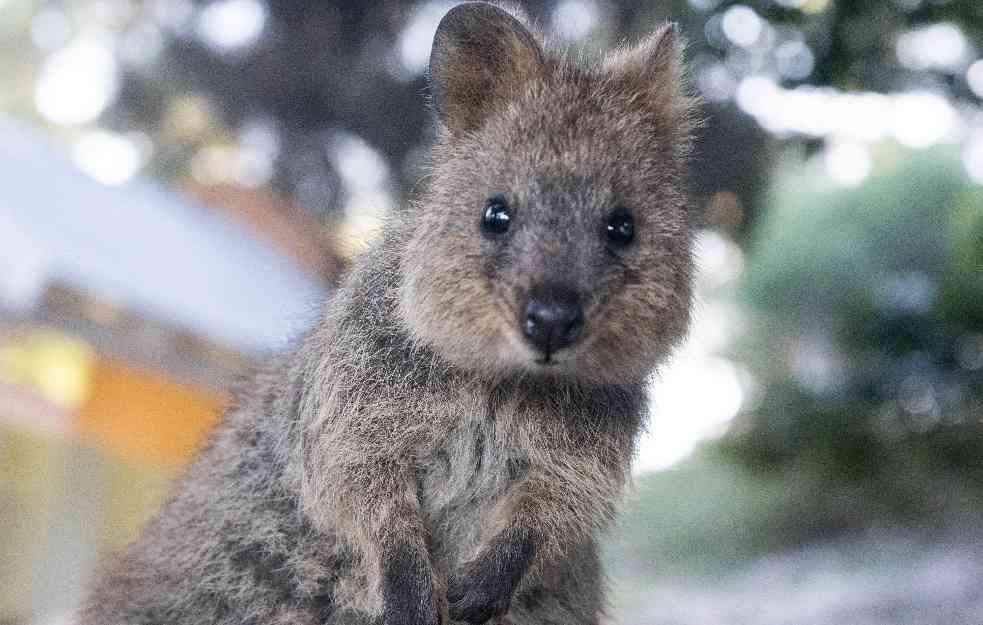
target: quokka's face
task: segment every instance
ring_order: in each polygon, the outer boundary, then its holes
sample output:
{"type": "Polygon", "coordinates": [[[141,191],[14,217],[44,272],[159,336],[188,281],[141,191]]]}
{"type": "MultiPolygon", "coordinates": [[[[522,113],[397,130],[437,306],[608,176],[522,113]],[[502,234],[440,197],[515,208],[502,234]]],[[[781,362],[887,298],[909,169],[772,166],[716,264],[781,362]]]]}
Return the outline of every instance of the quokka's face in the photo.
{"type": "Polygon", "coordinates": [[[522,374],[603,383],[631,382],[649,373],[685,332],[690,308],[691,230],[682,181],[689,136],[688,101],[679,93],[678,52],[672,31],[664,30],[635,49],[622,52],[591,69],[548,59],[533,35],[506,13],[489,5],[472,4],[453,10],[439,28],[431,68],[441,129],[429,194],[405,216],[412,234],[403,260],[402,315],[412,333],[457,365],[494,377],[522,374]],[[505,47],[490,55],[485,46],[505,47]]]}

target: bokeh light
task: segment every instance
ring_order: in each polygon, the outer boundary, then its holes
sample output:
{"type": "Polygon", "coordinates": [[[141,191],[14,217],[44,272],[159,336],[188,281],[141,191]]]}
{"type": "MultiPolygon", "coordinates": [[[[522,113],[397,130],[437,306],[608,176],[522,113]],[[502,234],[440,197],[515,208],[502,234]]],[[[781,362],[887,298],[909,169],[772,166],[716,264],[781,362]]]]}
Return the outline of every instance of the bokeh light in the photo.
{"type": "Polygon", "coordinates": [[[736,4],[727,9],[722,16],[721,26],[726,37],[735,44],[742,47],[750,47],[758,41],[765,27],[764,23],[754,10],[746,5],[736,4]]]}
{"type": "Polygon", "coordinates": [[[140,133],[120,134],[99,130],[84,132],[76,141],[72,151],[72,159],[78,167],[98,181],[107,185],[119,185],[133,178],[147,160],[151,145],[149,139],[140,133]]]}
{"type": "Polygon", "coordinates": [[[563,38],[569,40],[581,40],[588,36],[597,25],[599,18],[599,8],[593,0],[561,0],[552,11],[552,26],[551,30],[563,38]]]}
{"type": "Polygon", "coordinates": [[[197,19],[196,32],[206,43],[221,52],[233,52],[247,48],[254,44],[262,33],[267,17],[267,7],[259,0],[213,0],[202,9],[197,19]]]}
{"type": "Polygon", "coordinates": [[[37,84],[35,99],[38,111],[46,118],[56,124],[81,124],[93,121],[110,105],[116,96],[119,88],[118,68],[110,43],[103,38],[91,36],[83,36],[50,55],[43,65],[37,84]]]}
{"type": "Polygon", "coordinates": [[[939,23],[902,33],[897,40],[897,55],[900,62],[911,69],[920,70],[936,69],[955,72],[965,66],[970,53],[970,46],[965,36],[957,25],[950,23],[939,23]]]}
{"type": "Polygon", "coordinates": [[[402,67],[409,77],[415,76],[423,73],[428,65],[431,45],[438,25],[443,15],[455,4],[450,0],[429,0],[419,4],[414,8],[410,18],[399,36],[398,42],[399,56],[402,67]]]}
{"type": "Polygon", "coordinates": [[[836,141],[828,145],[825,152],[825,162],[827,171],[831,179],[837,183],[846,186],[856,186],[863,182],[871,172],[872,166],[872,161],[869,151],[865,145],[854,141],[836,141]]]}

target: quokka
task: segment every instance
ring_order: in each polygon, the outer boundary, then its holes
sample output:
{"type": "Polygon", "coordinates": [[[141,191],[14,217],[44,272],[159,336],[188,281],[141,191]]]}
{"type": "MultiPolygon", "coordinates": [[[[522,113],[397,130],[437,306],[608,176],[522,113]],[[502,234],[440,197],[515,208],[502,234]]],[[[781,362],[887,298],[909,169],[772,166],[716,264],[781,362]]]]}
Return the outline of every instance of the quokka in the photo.
{"type": "Polygon", "coordinates": [[[684,82],[680,43],[672,25],[593,61],[555,46],[512,9],[475,1],[454,7],[438,25],[429,72],[438,132],[428,182],[416,199],[389,217],[378,242],[359,258],[313,328],[292,352],[267,365],[233,407],[142,537],[109,563],[80,614],[81,625],[334,624],[434,625],[447,622],[576,625],[599,624],[606,608],[597,541],[613,517],[628,480],[633,449],[646,414],[646,380],[686,332],[691,302],[692,220],[684,187],[696,105],[684,82]]]}

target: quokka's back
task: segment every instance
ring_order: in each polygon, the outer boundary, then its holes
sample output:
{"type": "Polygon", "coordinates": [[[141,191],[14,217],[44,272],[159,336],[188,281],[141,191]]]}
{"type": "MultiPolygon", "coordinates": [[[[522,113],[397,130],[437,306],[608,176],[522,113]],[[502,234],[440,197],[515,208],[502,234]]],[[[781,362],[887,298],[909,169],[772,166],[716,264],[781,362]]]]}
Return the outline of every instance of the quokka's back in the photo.
{"type": "Polygon", "coordinates": [[[431,625],[444,622],[583,625],[599,623],[605,605],[596,541],[611,520],[628,478],[634,445],[644,417],[646,379],[685,332],[689,317],[692,231],[683,186],[695,105],[683,86],[680,46],[674,28],[665,25],[638,43],[589,62],[552,45],[516,12],[482,2],[452,8],[437,29],[429,73],[438,132],[428,184],[416,199],[389,219],[379,241],[361,257],[327,306],[317,327],[259,374],[140,539],[109,564],[81,614],[82,625],[249,623],[431,625]]]}

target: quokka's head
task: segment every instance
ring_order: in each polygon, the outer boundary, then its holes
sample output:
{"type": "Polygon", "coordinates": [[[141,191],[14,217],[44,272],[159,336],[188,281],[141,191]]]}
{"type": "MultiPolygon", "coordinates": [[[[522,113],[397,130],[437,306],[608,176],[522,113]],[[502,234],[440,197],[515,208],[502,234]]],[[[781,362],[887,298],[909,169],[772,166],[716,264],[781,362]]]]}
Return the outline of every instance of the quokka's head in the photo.
{"type": "Polygon", "coordinates": [[[681,47],[674,28],[667,24],[636,44],[591,61],[555,49],[516,15],[497,6],[478,2],[458,5],[445,16],[437,29],[430,61],[430,79],[439,132],[427,191],[402,217],[409,234],[401,262],[400,314],[412,334],[457,365],[492,378],[520,374],[602,383],[635,382],[651,372],[686,331],[690,308],[692,227],[683,185],[695,104],[683,85],[681,47]]]}

